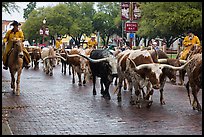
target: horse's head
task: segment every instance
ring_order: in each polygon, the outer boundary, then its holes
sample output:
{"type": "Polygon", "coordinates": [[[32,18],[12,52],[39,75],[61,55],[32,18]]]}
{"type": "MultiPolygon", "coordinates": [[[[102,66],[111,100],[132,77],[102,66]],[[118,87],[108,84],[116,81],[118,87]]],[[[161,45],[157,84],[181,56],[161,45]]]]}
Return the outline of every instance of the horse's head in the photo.
{"type": "Polygon", "coordinates": [[[15,38],[13,40],[13,45],[15,50],[18,54],[18,56],[23,57],[23,44],[22,40],[15,38]]]}

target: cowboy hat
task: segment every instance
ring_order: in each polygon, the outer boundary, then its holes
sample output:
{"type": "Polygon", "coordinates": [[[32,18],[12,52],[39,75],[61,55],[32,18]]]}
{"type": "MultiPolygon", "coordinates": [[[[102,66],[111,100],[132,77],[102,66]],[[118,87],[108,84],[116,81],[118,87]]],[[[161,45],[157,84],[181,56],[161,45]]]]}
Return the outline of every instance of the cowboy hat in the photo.
{"type": "Polygon", "coordinates": [[[22,25],[20,23],[14,20],[11,25],[14,25],[12,26],[17,25],[19,25],[17,26],[22,25]]]}
{"type": "Polygon", "coordinates": [[[156,45],[157,45],[157,42],[154,42],[151,44],[156,45]]]}
{"type": "Polygon", "coordinates": [[[190,29],[188,29],[187,32],[187,34],[192,33],[194,32],[190,29]]]}

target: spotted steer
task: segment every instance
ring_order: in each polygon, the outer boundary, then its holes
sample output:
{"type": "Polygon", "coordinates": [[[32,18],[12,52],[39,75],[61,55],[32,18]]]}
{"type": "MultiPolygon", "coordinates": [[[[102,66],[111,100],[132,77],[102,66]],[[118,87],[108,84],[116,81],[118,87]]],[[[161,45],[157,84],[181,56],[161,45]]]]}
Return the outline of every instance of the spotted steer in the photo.
{"type": "MultiPolygon", "coordinates": [[[[130,91],[130,103],[133,104],[138,104],[140,108],[141,106],[140,101],[141,97],[141,93],[140,95],[141,90],[145,87],[147,87],[147,94],[145,97],[147,101],[148,99],[148,107],[151,106],[152,102],[153,88],[155,89],[159,89],[161,87],[160,78],[163,77],[163,70],[167,68],[177,70],[183,69],[187,65],[186,64],[180,67],[175,67],[170,65],[164,64],[154,63],[154,62],[150,54],[147,50],[127,50],[119,54],[118,57],[118,63],[117,67],[119,79],[118,87],[119,89],[118,96],[118,100],[120,103],[121,99],[121,92],[122,82],[124,78],[126,78],[129,84],[128,90],[130,91]],[[134,86],[136,98],[136,102],[133,100],[132,95],[132,90],[134,86]]],[[[163,96],[160,100],[161,104],[163,104],[163,96]]]]}

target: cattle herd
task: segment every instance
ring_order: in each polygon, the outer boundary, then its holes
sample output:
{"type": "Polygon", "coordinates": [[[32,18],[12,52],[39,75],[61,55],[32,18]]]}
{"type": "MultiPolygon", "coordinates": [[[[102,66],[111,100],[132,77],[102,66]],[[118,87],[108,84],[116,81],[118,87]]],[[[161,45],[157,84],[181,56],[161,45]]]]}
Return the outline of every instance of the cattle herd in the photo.
{"type": "Polygon", "coordinates": [[[141,107],[142,102],[147,102],[147,107],[151,106],[153,101],[152,98],[155,89],[160,89],[160,101],[161,105],[165,104],[163,93],[164,87],[167,79],[169,79],[172,84],[176,84],[176,74],[178,70],[180,75],[180,84],[184,85],[184,76],[186,72],[188,81],[185,85],[189,98],[191,104],[190,89],[193,96],[193,100],[192,105],[193,109],[201,111],[201,106],[197,98],[197,94],[202,87],[202,49],[194,49],[189,55],[187,60],[172,59],[168,58],[167,54],[160,50],[151,50],[139,49],[135,50],[129,49],[122,51],[116,48],[115,50],[105,49],[85,49],[81,48],[63,49],[56,53],[55,49],[51,46],[42,48],[35,47],[28,47],[27,51],[28,50],[31,56],[32,66],[35,69],[39,69],[39,62],[42,61],[43,63],[43,71],[51,76],[53,75],[53,68],[57,63],[58,59],[61,59],[62,68],[61,69],[63,74],[66,74],[66,66],[70,67],[69,68],[69,75],[72,75],[72,83],[75,84],[75,73],[78,77],[78,85],[81,86],[86,84],[87,80],[93,81],[93,95],[97,95],[95,84],[98,76],[100,78],[101,92],[100,92],[105,99],[110,100],[109,87],[115,78],[115,85],[116,87],[115,92],[117,92],[117,99],[119,103],[122,100],[121,93],[122,88],[126,90],[127,86],[130,93],[130,103],[134,104],[138,107],[141,107]],[[134,90],[135,94],[132,93],[134,90]]]}

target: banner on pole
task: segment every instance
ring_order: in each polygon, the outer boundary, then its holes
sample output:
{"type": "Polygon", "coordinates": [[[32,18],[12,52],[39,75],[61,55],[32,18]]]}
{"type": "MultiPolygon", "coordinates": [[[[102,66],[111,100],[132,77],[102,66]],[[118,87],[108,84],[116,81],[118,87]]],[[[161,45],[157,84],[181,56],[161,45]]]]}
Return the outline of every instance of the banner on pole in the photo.
{"type": "Polygon", "coordinates": [[[130,8],[129,10],[130,6],[130,2],[121,2],[121,19],[124,20],[129,20],[130,19],[129,15],[131,14],[129,14],[130,8]]]}

